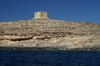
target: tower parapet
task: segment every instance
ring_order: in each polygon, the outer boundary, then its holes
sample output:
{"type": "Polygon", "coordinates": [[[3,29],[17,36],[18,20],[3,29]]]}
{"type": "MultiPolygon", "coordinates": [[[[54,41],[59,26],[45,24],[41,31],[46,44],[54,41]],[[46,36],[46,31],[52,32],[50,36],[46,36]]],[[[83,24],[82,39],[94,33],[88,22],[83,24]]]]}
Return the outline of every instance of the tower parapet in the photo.
{"type": "Polygon", "coordinates": [[[46,12],[38,11],[40,12],[35,12],[34,15],[34,19],[41,18],[48,18],[48,13],[46,12]]]}

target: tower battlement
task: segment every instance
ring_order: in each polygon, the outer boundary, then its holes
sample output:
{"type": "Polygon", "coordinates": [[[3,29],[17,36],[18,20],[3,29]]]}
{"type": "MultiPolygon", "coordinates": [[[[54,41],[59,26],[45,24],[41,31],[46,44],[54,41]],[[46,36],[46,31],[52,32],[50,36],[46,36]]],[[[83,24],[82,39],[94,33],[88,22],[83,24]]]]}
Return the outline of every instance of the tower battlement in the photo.
{"type": "Polygon", "coordinates": [[[34,19],[41,18],[48,18],[48,13],[46,12],[38,11],[40,12],[35,12],[34,15],[34,19]]]}

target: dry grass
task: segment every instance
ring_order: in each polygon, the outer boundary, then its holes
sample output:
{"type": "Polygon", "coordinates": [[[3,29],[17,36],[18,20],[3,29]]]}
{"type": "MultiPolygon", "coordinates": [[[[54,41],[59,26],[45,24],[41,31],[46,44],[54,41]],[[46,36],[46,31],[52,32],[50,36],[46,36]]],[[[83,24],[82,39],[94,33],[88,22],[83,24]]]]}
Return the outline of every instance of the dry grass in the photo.
{"type": "Polygon", "coordinates": [[[17,21],[5,22],[0,22],[0,36],[6,35],[10,35],[13,36],[11,35],[18,36],[44,36],[42,35],[47,36],[60,36],[75,35],[83,36],[86,35],[99,35],[100,33],[100,24],[91,23],[87,22],[78,22],[68,21],[64,21],[49,19],[32,19],[28,20],[17,21]]]}

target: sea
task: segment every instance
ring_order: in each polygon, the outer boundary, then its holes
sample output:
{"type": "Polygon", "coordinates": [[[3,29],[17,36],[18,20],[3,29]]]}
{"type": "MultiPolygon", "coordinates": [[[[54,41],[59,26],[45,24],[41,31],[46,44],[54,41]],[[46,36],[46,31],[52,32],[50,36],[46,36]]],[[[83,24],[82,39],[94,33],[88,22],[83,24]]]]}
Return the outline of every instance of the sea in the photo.
{"type": "Polygon", "coordinates": [[[94,51],[88,50],[90,51],[84,50],[85,51],[81,50],[83,51],[79,50],[0,50],[0,66],[100,66],[100,51],[94,51]]]}

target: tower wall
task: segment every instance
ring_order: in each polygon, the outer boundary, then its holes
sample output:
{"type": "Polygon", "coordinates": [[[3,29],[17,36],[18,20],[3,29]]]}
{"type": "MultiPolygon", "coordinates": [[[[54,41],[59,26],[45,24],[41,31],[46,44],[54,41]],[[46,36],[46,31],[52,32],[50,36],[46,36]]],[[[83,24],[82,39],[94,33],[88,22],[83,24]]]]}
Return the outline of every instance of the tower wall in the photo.
{"type": "Polygon", "coordinates": [[[49,13],[45,12],[39,11],[41,12],[35,12],[34,15],[35,18],[48,18],[48,14],[49,13]]]}

